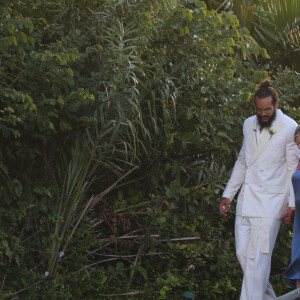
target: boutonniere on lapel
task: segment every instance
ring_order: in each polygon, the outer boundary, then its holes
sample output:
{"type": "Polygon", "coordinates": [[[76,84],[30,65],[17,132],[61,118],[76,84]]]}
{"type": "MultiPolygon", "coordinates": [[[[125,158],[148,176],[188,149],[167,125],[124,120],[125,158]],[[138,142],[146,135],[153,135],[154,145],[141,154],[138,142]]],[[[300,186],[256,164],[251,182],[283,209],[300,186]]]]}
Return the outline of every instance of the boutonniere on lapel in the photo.
{"type": "Polygon", "coordinates": [[[272,137],[276,132],[277,131],[273,129],[269,129],[270,139],[269,137],[269,141],[272,137]]]}

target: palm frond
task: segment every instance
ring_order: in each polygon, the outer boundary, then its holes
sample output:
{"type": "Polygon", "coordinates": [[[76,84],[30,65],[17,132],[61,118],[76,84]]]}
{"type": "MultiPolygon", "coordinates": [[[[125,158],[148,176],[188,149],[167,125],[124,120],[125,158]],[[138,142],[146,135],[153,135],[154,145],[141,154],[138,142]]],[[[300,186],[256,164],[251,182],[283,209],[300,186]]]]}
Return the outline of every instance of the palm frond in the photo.
{"type": "Polygon", "coordinates": [[[265,47],[271,56],[278,60],[281,64],[300,67],[300,53],[297,52],[300,46],[300,1],[296,0],[272,0],[268,1],[258,0],[225,0],[223,1],[218,1],[220,4],[219,9],[224,10],[232,10],[236,15],[240,21],[241,26],[248,28],[261,46],[265,47]]]}

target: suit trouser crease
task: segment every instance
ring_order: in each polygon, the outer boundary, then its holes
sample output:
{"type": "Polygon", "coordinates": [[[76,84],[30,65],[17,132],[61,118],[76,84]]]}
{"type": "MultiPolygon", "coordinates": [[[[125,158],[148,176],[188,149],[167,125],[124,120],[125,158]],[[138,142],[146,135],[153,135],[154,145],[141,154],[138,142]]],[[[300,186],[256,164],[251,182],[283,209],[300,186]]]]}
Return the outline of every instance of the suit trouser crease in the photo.
{"type": "Polygon", "coordinates": [[[270,273],[271,257],[281,221],[277,219],[255,218],[236,216],[235,228],[236,246],[236,253],[244,274],[240,300],[265,300],[276,299],[276,296],[270,283],[268,282],[270,273]]]}

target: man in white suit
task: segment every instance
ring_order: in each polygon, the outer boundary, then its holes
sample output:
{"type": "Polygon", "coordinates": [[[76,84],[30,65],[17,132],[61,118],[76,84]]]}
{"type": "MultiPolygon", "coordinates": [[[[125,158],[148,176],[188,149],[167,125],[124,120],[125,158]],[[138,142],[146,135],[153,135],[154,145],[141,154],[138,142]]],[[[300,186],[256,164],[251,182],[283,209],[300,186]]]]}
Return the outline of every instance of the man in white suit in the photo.
{"type": "Polygon", "coordinates": [[[230,203],[241,186],[241,189],[237,200],[235,225],[236,253],[244,274],[240,300],[262,300],[277,299],[269,280],[272,252],[281,222],[290,223],[294,215],[294,194],[291,183],[291,177],[297,166],[298,162],[297,147],[294,141],[294,132],[297,125],[293,120],[281,112],[278,108],[278,96],[276,91],[272,88],[269,80],[265,80],[259,87],[254,96],[256,115],[245,120],[243,128],[244,139],[243,144],[231,175],[230,179],[222,196],[222,200],[220,204],[220,212],[226,217],[230,209],[230,203]]]}

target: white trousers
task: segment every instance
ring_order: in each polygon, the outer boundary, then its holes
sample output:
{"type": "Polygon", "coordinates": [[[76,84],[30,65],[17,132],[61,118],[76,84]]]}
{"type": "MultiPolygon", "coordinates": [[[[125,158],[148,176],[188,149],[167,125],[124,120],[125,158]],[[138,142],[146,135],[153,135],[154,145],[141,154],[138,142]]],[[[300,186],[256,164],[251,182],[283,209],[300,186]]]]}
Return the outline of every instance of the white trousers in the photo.
{"type": "Polygon", "coordinates": [[[236,216],[235,224],[236,254],[244,274],[240,300],[266,300],[277,299],[269,280],[271,261],[271,257],[278,232],[280,227],[281,221],[277,219],[255,218],[236,216]]]}

